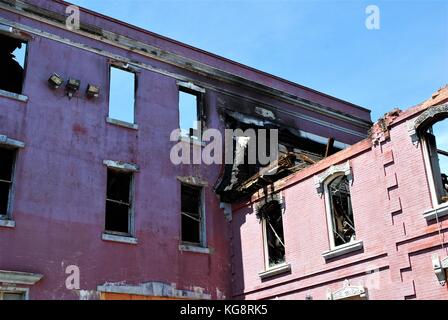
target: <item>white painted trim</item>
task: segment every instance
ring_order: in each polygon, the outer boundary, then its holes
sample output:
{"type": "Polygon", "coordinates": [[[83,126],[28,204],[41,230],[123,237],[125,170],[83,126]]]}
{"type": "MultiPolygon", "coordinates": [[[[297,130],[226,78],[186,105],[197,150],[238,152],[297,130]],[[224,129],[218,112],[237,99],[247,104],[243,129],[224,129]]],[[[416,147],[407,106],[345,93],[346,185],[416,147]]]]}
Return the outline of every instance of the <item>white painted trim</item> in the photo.
{"type": "Polygon", "coordinates": [[[26,103],[29,99],[28,96],[20,94],[14,93],[8,91],[2,90],[0,88],[0,96],[3,97],[4,97],[26,103]]]}
{"type": "MultiPolygon", "coordinates": [[[[316,142],[321,144],[325,144],[325,146],[328,142],[328,137],[326,137],[315,134],[305,131],[301,130],[297,130],[300,136],[306,139],[308,139],[316,142]]],[[[344,149],[345,149],[351,146],[350,145],[339,141],[335,140],[333,145],[335,148],[344,149]]]]}
{"type": "Polygon", "coordinates": [[[0,146],[5,146],[13,148],[23,148],[25,147],[25,143],[21,141],[13,139],[10,138],[5,135],[0,135],[0,146]]]}
{"type": "Polygon", "coordinates": [[[138,244],[138,239],[134,237],[128,236],[123,236],[115,235],[104,232],[103,234],[102,232],[102,240],[107,241],[123,243],[128,244],[138,244]]]}
{"type": "Polygon", "coordinates": [[[182,299],[211,300],[211,295],[203,292],[203,289],[199,289],[194,291],[183,290],[177,289],[172,285],[160,282],[149,282],[137,285],[131,285],[119,283],[108,283],[101,285],[97,287],[97,291],[105,293],[114,293],[123,294],[138,295],[152,297],[162,297],[182,299]]]}
{"type": "Polygon", "coordinates": [[[205,89],[196,85],[191,82],[177,81],[177,85],[180,87],[186,88],[197,92],[200,93],[204,94],[206,91],[205,89]]]}
{"type": "MultiPolygon", "coordinates": [[[[330,259],[333,255],[334,257],[345,253],[338,254],[339,249],[347,245],[347,244],[340,246],[336,247],[335,242],[333,231],[333,214],[330,197],[329,193],[328,186],[333,180],[340,176],[347,176],[349,183],[349,188],[350,194],[352,194],[351,185],[353,179],[350,162],[348,160],[346,163],[338,165],[334,165],[329,168],[325,171],[314,178],[317,192],[321,195],[323,194],[325,203],[326,213],[327,226],[330,248],[330,250],[323,253],[324,259],[326,256],[330,256],[325,259],[330,259]]],[[[354,217],[354,211],[353,214],[354,217]]]]}
{"type": "Polygon", "coordinates": [[[39,281],[43,276],[42,274],[28,273],[24,272],[12,271],[0,270],[0,283],[7,283],[18,284],[33,285],[39,281]]]}
{"type": "Polygon", "coordinates": [[[184,244],[180,244],[179,246],[179,250],[181,251],[197,253],[206,254],[210,254],[210,249],[207,247],[203,247],[195,245],[184,244]]]}
{"type": "Polygon", "coordinates": [[[262,228],[263,251],[264,261],[265,270],[269,270],[269,253],[267,243],[267,237],[266,224],[266,220],[264,219],[262,219],[262,223],[260,224],[262,228]]]}
{"type": "Polygon", "coordinates": [[[134,130],[138,130],[138,125],[133,123],[131,123],[124,121],[119,120],[108,117],[106,117],[106,121],[107,123],[119,126],[130,129],[134,130]]]}
{"type": "MultiPolygon", "coordinates": [[[[330,251],[335,248],[335,242],[333,228],[333,215],[330,196],[328,190],[328,185],[331,181],[330,177],[322,184],[318,184],[321,189],[321,193],[323,192],[324,196],[327,225],[327,234],[329,238],[330,250],[330,251]]],[[[334,178],[338,176],[343,174],[339,173],[331,177],[334,178]]]]}
{"type": "Polygon", "coordinates": [[[327,260],[343,255],[356,251],[361,250],[363,247],[363,241],[361,240],[355,240],[350,242],[333,248],[329,250],[322,253],[322,257],[323,256],[325,260],[327,260]]]}
{"type": "Polygon", "coordinates": [[[110,160],[103,160],[103,164],[107,167],[111,169],[128,172],[137,172],[140,170],[139,169],[138,165],[132,163],[128,163],[120,161],[110,160]]]}
{"type": "MultiPolygon", "coordinates": [[[[262,230],[262,237],[264,261],[265,271],[271,270],[271,269],[277,267],[275,266],[270,266],[269,261],[269,252],[267,242],[267,230],[266,219],[262,218],[260,223],[262,230]]],[[[259,203],[257,207],[260,208],[266,204],[271,201],[277,201],[280,205],[282,209],[282,221],[283,233],[284,231],[285,233],[283,216],[284,212],[284,198],[283,198],[281,193],[270,194],[272,195],[269,198],[267,197],[261,201],[259,203]]],[[[286,259],[286,247],[285,249],[285,261],[286,259]]],[[[287,262],[280,264],[278,265],[282,265],[286,263],[287,262]]]]}
{"type": "Polygon", "coordinates": [[[318,193],[322,194],[326,191],[322,190],[327,188],[330,178],[335,178],[340,175],[344,175],[348,177],[350,184],[352,181],[352,177],[351,166],[349,161],[338,165],[333,165],[318,175],[314,176],[315,183],[315,187],[318,193]]]}
{"type": "MultiPolygon", "coordinates": [[[[298,112],[290,110],[288,110],[284,108],[276,108],[277,111],[297,118],[300,119],[304,120],[332,129],[352,135],[363,139],[367,138],[367,134],[361,133],[357,131],[340,126],[336,124],[315,118],[304,114],[299,111],[298,112]]],[[[310,110],[312,106],[313,105],[309,105],[309,108],[304,108],[310,110]]],[[[304,106],[302,102],[300,106],[304,106]]]]}
{"type": "Polygon", "coordinates": [[[259,276],[262,280],[263,279],[271,277],[282,274],[287,273],[291,271],[291,267],[290,263],[284,263],[277,265],[273,266],[266,270],[261,272],[259,272],[259,276]]]}
{"type": "Polygon", "coordinates": [[[420,140],[420,144],[422,148],[424,164],[425,165],[426,173],[429,185],[431,199],[433,207],[433,208],[437,208],[439,205],[438,197],[437,192],[435,188],[435,182],[433,173],[433,169],[431,163],[430,157],[429,155],[428,144],[425,138],[421,138],[420,140]]]}
{"type": "Polygon", "coordinates": [[[438,204],[433,208],[428,210],[423,213],[423,217],[428,221],[438,218],[448,215],[448,203],[444,203],[442,204],[438,204]]]}
{"type": "Polygon", "coordinates": [[[0,219],[0,227],[11,228],[15,228],[16,224],[14,220],[2,219],[0,219]]]}

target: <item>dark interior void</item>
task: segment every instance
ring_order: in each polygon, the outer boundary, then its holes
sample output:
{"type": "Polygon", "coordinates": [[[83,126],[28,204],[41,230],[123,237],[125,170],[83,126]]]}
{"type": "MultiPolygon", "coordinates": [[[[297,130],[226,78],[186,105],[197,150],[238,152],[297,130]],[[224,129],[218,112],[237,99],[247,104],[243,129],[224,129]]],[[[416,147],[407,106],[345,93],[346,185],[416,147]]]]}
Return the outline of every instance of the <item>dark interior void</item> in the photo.
{"type": "Polygon", "coordinates": [[[283,228],[282,217],[282,207],[278,201],[270,201],[263,206],[259,209],[257,215],[261,216],[265,223],[266,242],[269,261],[269,267],[283,263],[285,260],[285,249],[283,228]]]}
{"type": "Polygon", "coordinates": [[[7,215],[8,207],[9,196],[12,183],[12,173],[15,155],[15,151],[10,149],[0,149],[0,215],[7,215]]]}
{"type": "Polygon", "coordinates": [[[341,245],[349,242],[355,239],[355,228],[352,209],[349,182],[346,176],[337,176],[328,186],[331,208],[333,228],[333,233],[335,246],[341,245]]]}
{"type": "Polygon", "coordinates": [[[105,225],[106,231],[123,233],[128,234],[130,233],[129,227],[131,203],[130,189],[132,178],[132,173],[119,172],[108,169],[107,186],[106,215],[106,221],[105,225]]]}
{"type": "Polygon", "coordinates": [[[439,203],[448,202],[448,141],[446,138],[446,132],[448,132],[448,118],[443,120],[440,120],[429,127],[424,133],[424,137],[426,141],[427,145],[430,163],[434,180],[434,184],[438,200],[439,203]]]}
{"type": "Polygon", "coordinates": [[[256,164],[249,164],[248,157],[248,147],[242,149],[237,147],[236,138],[233,142],[233,164],[225,164],[223,173],[215,189],[216,193],[220,195],[221,202],[237,202],[248,198],[255,192],[295,172],[303,169],[340,150],[340,149],[333,147],[334,141],[331,137],[326,145],[312,140],[301,137],[297,129],[286,127],[272,122],[260,120],[244,122],[241,113],[237,119],[234,115],[227,114],[226,111],[220,111],[224,113],[226,128],[233,129],[240,129],[244,131],[248,129],[254,129],[256,134],[258,129],[267,129],[267,147],[266,145],[267,157],[270,153],[270,144],[269,129],[278,129],[278,159],[268,164],[261,164],[257,157],[256,164]]]}
{"type": "MultiPolygon", "coordinates": [[[[3,90],[14,93],[21,94],[22,90],[24,75],[24,70],[18,61],[14,54],[14,51],[19,48],[19,49],[26,45],[25,43],[17,39],[13,38],[0,34],[0,89],[3,90]]],[[[22,60],[22,66],[24,63],[22,60]]]]}
{"type": "Polygon", "coordinates": [[[182,241],[185,242],[199,244],[201,243],[201,188],[199,188],[182,184],[181,187],[181,231],[182,241]]]}

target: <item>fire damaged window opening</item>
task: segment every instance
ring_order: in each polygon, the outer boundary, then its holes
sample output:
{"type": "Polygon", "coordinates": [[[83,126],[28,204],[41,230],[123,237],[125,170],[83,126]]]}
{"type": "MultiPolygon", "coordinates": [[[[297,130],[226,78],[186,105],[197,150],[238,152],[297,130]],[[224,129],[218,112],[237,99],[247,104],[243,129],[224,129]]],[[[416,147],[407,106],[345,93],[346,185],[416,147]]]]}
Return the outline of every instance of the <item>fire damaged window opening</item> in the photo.
{"type": "Polygon", "coordinates": [[[106,209],[105,232],[109,234],[125,236],[132,236],[132,217],[133,211],[132,196],[133,174],[129,172],[124,172],[111,169],[107,169],[107,188],[106,209]]]}
{"type": "Polygon", "coordinates": [[[111,119],[120,121],[131,124],[135,124],[135,105],[136,101],[137,79],[136,73],[129,70],[115,65],[110,65],[110,78],[109,101],[109,112],[108,117],[111,119]]]}
{"type": "Polygon", "coordinates": [[[339,145],[335,145],[335,141],[333,137],[317,140],[302,134],[299,129],[287,126],[275,120],[261,118],[251,114],[238,112],[222,107],[219,112],[225,123],[226,129],[239,130],[244,133],[233,138],[233,145],[226,145],[225,154],[232,154],[232,163],[225,164],[224,171],[217,184],[215,190],[222,201],[231,203],[249,199],[252,194],[295,172],[302,170],[341,150],[339,145]],[[266,149],[257,149],[261,131],[258,129],[266,129],[266,149]],[[258,151],[266,151],[265,157],[269,159],[269,164],[262,163],[258,151]],[[279,149],[275,160],[270,159],[272,148],[271,144],[279,149]],[[251,147],[256,157],[255,161],[249,161],[248,152],[251,147]],[[271,137],[271,129],[277,130],[275,138],[271,137]],[[245,133],[249,130],[255,133],[251,135],[245,133]]]}
{"type": "Polygon", "coordinates": [[[204,128],[199,128],[198,125],[203,127],[203,93],[187,88],[183,87],[179,87],[179,125],[181,137],[185,137],[194,140],[201,140],[200,132],[204,128]]]}
{"type": "Polygon", "coordinates": [[[333,248],[356,240],[356,235],[351,199],[349,180],[346,175],[339,175],[336,177],[327,184],[328,200],[330,205],[331,221],[331,236],[333,240],[333,248]]]}
{"type": "Polygon", "coordinates": [[[11,218],[11,212],[10,208],[12,192],[14,177],[14,169],[15,163],[16,151],[13,149],[0,148],[0,219],[7,220],[11,218]]]}
{"type": "Polygon", "coordinates": [[[448,129],[448,119],[445,120],[439,121],[432,124],[423,132],[423,136],[431,168],[432,178],[435,191],[435,196],[437,204],[448,203],[448,139],[445,137],[448,129]]]}
{"type": "Polygon", "coordinates": [[[17,94],[22,94],[25,71],[27,48],[27,43],[24,41],[0,33],[0,89],[9,92],[17,94]]]}
{"type": "Polygon", "coordinates": [[[261,220],[263,224],[264,241],[265,251],[266,269],[272,268],[285,262],[285,248],[282,213],[282,206],[276,199],[265,204],[257,210],[257,215],[261,220]]]}
{"type": "Polygon", "coordinates": [[[205,246],[203,210],[203,188],[196,186],[184,184],[181,184],[181,241],[185,244],[191,244],[197,246],[205,246]]]}
{"type": "Polygon", "coordinates": [[[0,291],[0,300],[26,300],[26,291],[23,291],[4,290],[0,291]]]}

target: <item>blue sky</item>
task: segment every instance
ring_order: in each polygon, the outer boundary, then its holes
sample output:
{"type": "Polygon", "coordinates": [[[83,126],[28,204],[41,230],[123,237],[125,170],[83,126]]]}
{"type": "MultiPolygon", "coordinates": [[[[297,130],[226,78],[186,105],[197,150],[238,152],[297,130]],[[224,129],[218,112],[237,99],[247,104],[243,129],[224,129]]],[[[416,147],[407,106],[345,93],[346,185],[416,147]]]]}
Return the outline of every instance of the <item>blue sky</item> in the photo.
{"type": "Polygon", "coordinates": [[[130,23],[234,60],[371,109],[373,121],[395,107],[406,108],[425,100],[437,89],[448,82],[448,1],[318,1],[278,0],[274,1],[254,0],[228,1],[208,0],[174,1],[170,0],[71,0],[76,4],[130,23]],[[369,4],[377,5],[380,10],[380,30],[368,30],[365,26],[366,15],[365,10],[369,4]]]}

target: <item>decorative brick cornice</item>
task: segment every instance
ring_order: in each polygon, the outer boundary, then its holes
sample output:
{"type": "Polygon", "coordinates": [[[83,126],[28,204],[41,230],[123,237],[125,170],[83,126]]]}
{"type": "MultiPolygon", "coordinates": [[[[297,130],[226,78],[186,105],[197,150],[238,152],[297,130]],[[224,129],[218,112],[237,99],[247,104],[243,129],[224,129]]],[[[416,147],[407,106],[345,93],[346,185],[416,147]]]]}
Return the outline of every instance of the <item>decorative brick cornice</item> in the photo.
{"type": "Polygon", "coordinates": [[[431,121],[435,120],[439,117],[443,117],[444,116],[448,117],[448,104],[443,104],[441,105],[433,106],[429,108],[421,114],[416,118],[408,121],[407,124],[409,134],[414,144],[418,143],[419,139],[419,135],[418,134],[420,129],[431,121]]]}

